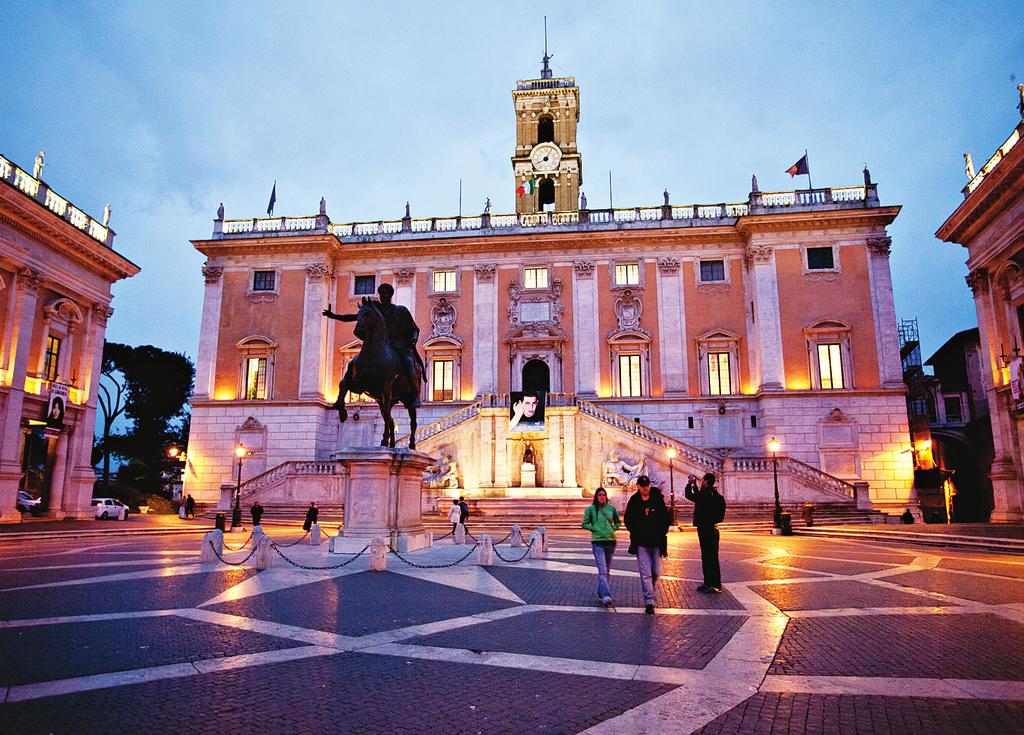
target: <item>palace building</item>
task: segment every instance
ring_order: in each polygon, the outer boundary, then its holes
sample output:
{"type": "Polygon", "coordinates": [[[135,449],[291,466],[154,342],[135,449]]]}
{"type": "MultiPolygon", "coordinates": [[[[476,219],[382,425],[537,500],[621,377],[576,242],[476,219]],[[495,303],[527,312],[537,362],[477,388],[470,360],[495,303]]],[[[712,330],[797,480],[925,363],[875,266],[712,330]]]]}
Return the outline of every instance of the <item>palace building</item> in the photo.
{"type": "Polygon", "coordinates": [[[92,466],[93,439],[106,324],[113,311],[110,307],[112,282],[136,275],[140,269],[113,249],[114,234],[105,215],[101,223],[61,196],[42,179],[43,157],[41,152],[32,175],[0,155],[0,324],[3,328],[0,355],[0,521],[21,520],[19,492],[26,492],[43,502],[39,507],[51,517],[92,518],[91,500],[95,478],[92,466]]]}
{"type": "MultiPolygon", "coordinates": [[[[882,204],[867,172],[858,185],[782,192],[751,190],[735,203],[672,204],[611,209],[589,208],[581,198],[582,156],[576,141],[581,111],[580,89],[573,78],[554,78],[546,64],[540,78],[518,81],[512,93],[516,132],[511,160],[517,212],[456,217],[404,218],[392,221],[334,223],[322,201],[319,215],[226,220],[221,209],[210,237],[192,242],[208,259],[202,271],[206,282],[185,487],[200,503],[227,505],[236,486],[234,448],[244,446],[241,495],[273,503],[337,502],[340,469],[330,456],[342,446],[378,444],[381,431],[376,404],[355,402],[359,419],[341,426],[330,407],[347,364],[361,348],[350,324],[324,319],[324,308],[350,313],[383,282],[395,286],[395,302],[409,308],[417,321],[429,380],[423,387],[416,447],[439,458],[425,484],[431,492],[515,502],[582,498],[600,484],[622,487],[643,470],[666,486],[690,473],[717,472],[730,502],[771,502],[775,460],[783,503],[832,503],[899,513],[915,504],[907,417],[892,292],[887,229],[900,207],[882,204]],[[509,432],[510,392],[544,391],[544,422],[509,432]],[[773,457],[766,446],[773,436],[781,446],[773,457]]],[[[404,408],[393,411],[401,427],[409,427],[404,408]]]]}

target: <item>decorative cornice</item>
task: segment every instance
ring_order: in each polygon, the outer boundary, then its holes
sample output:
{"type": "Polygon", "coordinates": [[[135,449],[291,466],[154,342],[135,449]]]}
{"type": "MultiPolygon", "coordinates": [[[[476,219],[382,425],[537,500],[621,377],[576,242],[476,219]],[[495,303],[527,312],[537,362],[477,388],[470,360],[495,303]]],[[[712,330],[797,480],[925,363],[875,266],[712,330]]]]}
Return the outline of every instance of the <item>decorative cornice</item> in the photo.
{"type": "Polygon", "coordinates": [[[657,261],[657,266],[660,273],[664,275],[668,275],[678,273],[680,265],[679,259],[675,258],[659,258],[657,261]]]}
{"type": "Polygon", "coordinates": [[[489,283],[494,281],[496,272],[496,264],[478,264],[474,268],[478,282],[485,283],[489,283]]]}
{"type": "Polygon", "coordinates": [[[875,256],[884,257],[888,257],[890,254],[892,238],[887,236],[871,238],[867,239],[867,245],[871,254],[875,256]]]}
{"type": "Polygon", "coordinates": [[[306,264],[305,268],[308,280],[314,282],[320,281],[329,276],[331,272],[329,267],[326,263],[318,262],[306,264]]]}
{"type": "Polygon", "coordinates": [[[215,284],[221,279],[224,270],[223,267],[217,266],[213,266],[204,264],[202,268],[202,272],[206,284],[215,284]]]}
{"type": "Polygon", "coordinates": [[[411,284],[415,277],[416,273],[415,268],[398,268],[393,271],[394,279],[397,285],[404,286],[411,284]]]}
{"type": "Polygon", "coordinates": [[[588,280],[593,278],[594,266],[593,261],[575,261],[573,265],[577,278],[581,280],[586,279],[588,280]]]}
{"type": "Polygon", "coordinates": [[[18,272],[17,281],[18,290],[28,294],[33,294],[37,293],[42,284],[43,280],[40,272],[32,268],[27,268],[18,272]]]}
{"type": "Polygon", "coordinates": [[[92,310],[92,319],[94,323],[100,326],[105,326],[114,313],[114,309],[108,305],[102,304],[96,304],[92,310]]]}
{"type": "Polygon", "coordinates": [[[976,268],[965,277],[966,282],[975,297],[989,292],[989,281],[987,268],[976,268]]]}
{"type": "Polygon", "coordinates": [[[749,268],[758,263],[769,263],[772,253],[772,247],[765,245],[749,245],[744,252],[744,261],[747,267],[749,268]]]}

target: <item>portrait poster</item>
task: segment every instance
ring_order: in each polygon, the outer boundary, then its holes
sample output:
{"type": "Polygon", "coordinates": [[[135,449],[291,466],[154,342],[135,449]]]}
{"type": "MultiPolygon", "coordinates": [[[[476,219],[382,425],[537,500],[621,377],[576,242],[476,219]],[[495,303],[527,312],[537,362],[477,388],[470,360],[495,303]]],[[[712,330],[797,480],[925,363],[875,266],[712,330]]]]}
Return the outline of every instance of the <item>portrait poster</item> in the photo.
{"type": "Polygon", "coordinates": [[[509,433],[518,432],[532,432],[545,430],[544,423],[545,391],[512,391],[510,395],[509,408],[509,433]]]}
{"type": "Polygon", "coordinates": [[[63,428],[64,421],[69,392],[69,388],[66,384],[51,383],[50,387],[49,398],[45,420],[48,429],[59,430],[63,428]]]}

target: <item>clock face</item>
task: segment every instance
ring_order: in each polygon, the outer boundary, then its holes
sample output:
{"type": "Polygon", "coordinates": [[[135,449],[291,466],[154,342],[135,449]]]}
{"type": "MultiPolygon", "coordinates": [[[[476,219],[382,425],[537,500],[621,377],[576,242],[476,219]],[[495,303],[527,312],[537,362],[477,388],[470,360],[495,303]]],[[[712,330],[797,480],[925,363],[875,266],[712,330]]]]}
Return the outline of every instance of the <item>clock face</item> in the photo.
{"type": "Polygon", "coordinates": [[[557,169],[561,158],[561,150],[555,145],[547,142],[536,145],[531,152],[530,156],[532,164],[535,170],[541,172],[550,172],[557,169]]]}

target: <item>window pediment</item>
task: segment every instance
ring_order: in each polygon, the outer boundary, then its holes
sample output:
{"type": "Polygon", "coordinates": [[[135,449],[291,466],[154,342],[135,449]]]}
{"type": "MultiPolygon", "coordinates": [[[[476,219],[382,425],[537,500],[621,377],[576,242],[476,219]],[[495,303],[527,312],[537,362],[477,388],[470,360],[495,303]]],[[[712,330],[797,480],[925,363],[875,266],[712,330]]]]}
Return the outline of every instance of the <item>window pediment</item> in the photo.
{"type": "Polygon", "coordinates": [[[47,318],[59,320],[69,324],[75,324],[83,322],[83,316],[79,307],[70,299],[63,297],[58,297],[48,302],[44,308],[44,313],[47,318]]]}
{"type": "Polygon", "coordinates": [[[245,351],[269,351],[276,350],[278,344],[272,338],[260,335],[253,335],[242,339],[236,343],[236,348],[245,351]]]}

